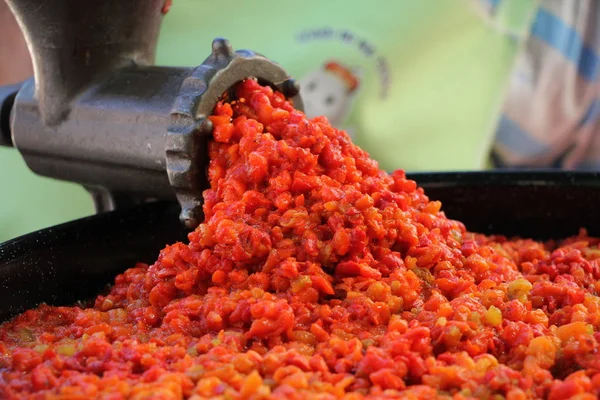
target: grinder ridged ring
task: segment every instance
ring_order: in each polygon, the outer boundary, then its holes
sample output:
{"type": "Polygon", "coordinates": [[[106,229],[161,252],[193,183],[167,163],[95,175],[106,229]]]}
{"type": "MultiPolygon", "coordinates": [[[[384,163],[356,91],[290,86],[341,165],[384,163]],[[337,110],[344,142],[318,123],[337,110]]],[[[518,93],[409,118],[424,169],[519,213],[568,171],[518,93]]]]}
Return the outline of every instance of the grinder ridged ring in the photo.
{"type": "Polygon", "coordinates": [[[263,84],[269,84],[292,101],[296,109],[302,110],[303,106],[298,85],[281,66],[259,54],[248,50],[233,51],[227,39],[218,38],[213,41],[211,55],[184,80],[171,112],[171,121],[168,131],[166,143],[166,162],[169,181],[175,192],[182,209],[180,219],[188,228],[192,229],[198,226],[202,219],[202,193],[208,186],[207,168],[209,163],[208,152],[208,145],[212,132],[212,122],[208,119],[221,96],[237,83],[248,78],[256,78],[263,84]]]}

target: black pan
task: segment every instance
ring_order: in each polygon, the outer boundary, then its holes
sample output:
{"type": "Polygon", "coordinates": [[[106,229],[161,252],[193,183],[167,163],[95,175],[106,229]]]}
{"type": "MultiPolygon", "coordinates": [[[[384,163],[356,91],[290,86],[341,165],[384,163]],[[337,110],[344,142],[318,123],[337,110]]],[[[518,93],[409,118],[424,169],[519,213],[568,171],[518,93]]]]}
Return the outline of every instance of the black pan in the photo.
{"type": "MultiPolygon", "coordinates": [[[[92,298],[114,279],[115,275],[133,266],[138,261],[153,262],[162,248],[167,244],[186,240],[186,233],[178,221],[178,206],[170,203],[152,203],[131,209],[97,215],[36,232],[0,244],[0,322],[42,302],[57,305],[71,304],[79,300],[92,298]]],[[[431,199],[441,200],[446,214],[465,223],[469,230],[485,233],[494,233],[541,239],[562,238],[576,234],[581,227],[587,228],[591,235],[600,235],[600,173],[532,172],[473,172],[469,173],[422,173],[409,175],[425,189],[431,199]]]]}

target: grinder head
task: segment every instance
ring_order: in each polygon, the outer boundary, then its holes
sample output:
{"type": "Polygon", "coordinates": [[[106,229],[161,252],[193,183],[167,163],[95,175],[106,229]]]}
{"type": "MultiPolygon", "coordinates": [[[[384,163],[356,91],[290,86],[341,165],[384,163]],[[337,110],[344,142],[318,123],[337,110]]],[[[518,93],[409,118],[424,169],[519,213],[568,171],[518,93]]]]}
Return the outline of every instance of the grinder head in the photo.
{"type": "Polygon", "coordinates": [[[194,228],[202,220],[202,191],[207,188],[208,145],[213,127],[208,118],[220,97],[238,82],[251,77],[268,84],[292,100],[296,108],[303,109],[298,87],[281,66],[259,54],[247,50],[233,51],[226,39],[214,39],[210,56],[198,68],[153,67],[159,29],[164,11],[165,0],[60,0],[50,2],[43,0],[7,0],[24,34],[33,60],[35,78],[24,83],[14,96],[15,89],[7,90],[7,101],[1,101],[3,120],[10,114],[10,124],[2,123],[3,138],[0,145],[12,145],[21,153],[30,169],[40,175],[82,184],[93,196],[97,211],[106,211],[154,199],[177,199],[182,209],[180,218],[188,228],[194,228]]]}

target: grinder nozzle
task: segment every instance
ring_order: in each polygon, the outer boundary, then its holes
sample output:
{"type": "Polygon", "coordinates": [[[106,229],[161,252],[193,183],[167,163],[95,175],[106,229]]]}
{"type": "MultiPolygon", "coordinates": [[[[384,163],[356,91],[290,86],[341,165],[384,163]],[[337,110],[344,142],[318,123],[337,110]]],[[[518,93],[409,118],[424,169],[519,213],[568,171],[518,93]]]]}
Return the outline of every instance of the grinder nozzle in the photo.
{"type": "Polygon", "coordinates": [[[188,228],[194,228],[200,223],[202,215],[202,191],[208,187],[206,172],[209,163],[208,154],[208,139],[212,131],[212,124],[208,118],[221,97],[237,83],[248,78],[255,78],[281,92],[292,101],[296,109],[303,109],[297,82],[290,77],[281,66],[259,54],[248,50],[234,51],[227,39],[217,38],[212,43],[212,54],[184,80],[179,94],[173,107],[166,145],[167,161],[167,170],[170,182],[182,207],[180,218],[188,228]]]}

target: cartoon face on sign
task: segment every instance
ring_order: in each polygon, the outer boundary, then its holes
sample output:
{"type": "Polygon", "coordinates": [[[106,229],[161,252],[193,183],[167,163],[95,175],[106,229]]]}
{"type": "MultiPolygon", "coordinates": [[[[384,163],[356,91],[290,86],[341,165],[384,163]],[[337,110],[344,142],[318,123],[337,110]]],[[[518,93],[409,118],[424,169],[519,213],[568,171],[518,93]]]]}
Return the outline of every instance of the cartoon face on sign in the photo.
{"type": "Polygon", "coordinates": [[[318,116],[326,116],[333,125],[338,125],[343,122],[346,115],[350,108],[352,98],[353,98],[359,85],[359,80],[356,73],[336,62],[328,62],[322,67],[310,73],[301,80],[300,85],[300,91],[304,104],[305,113],[310,118],[318,116]]]}

